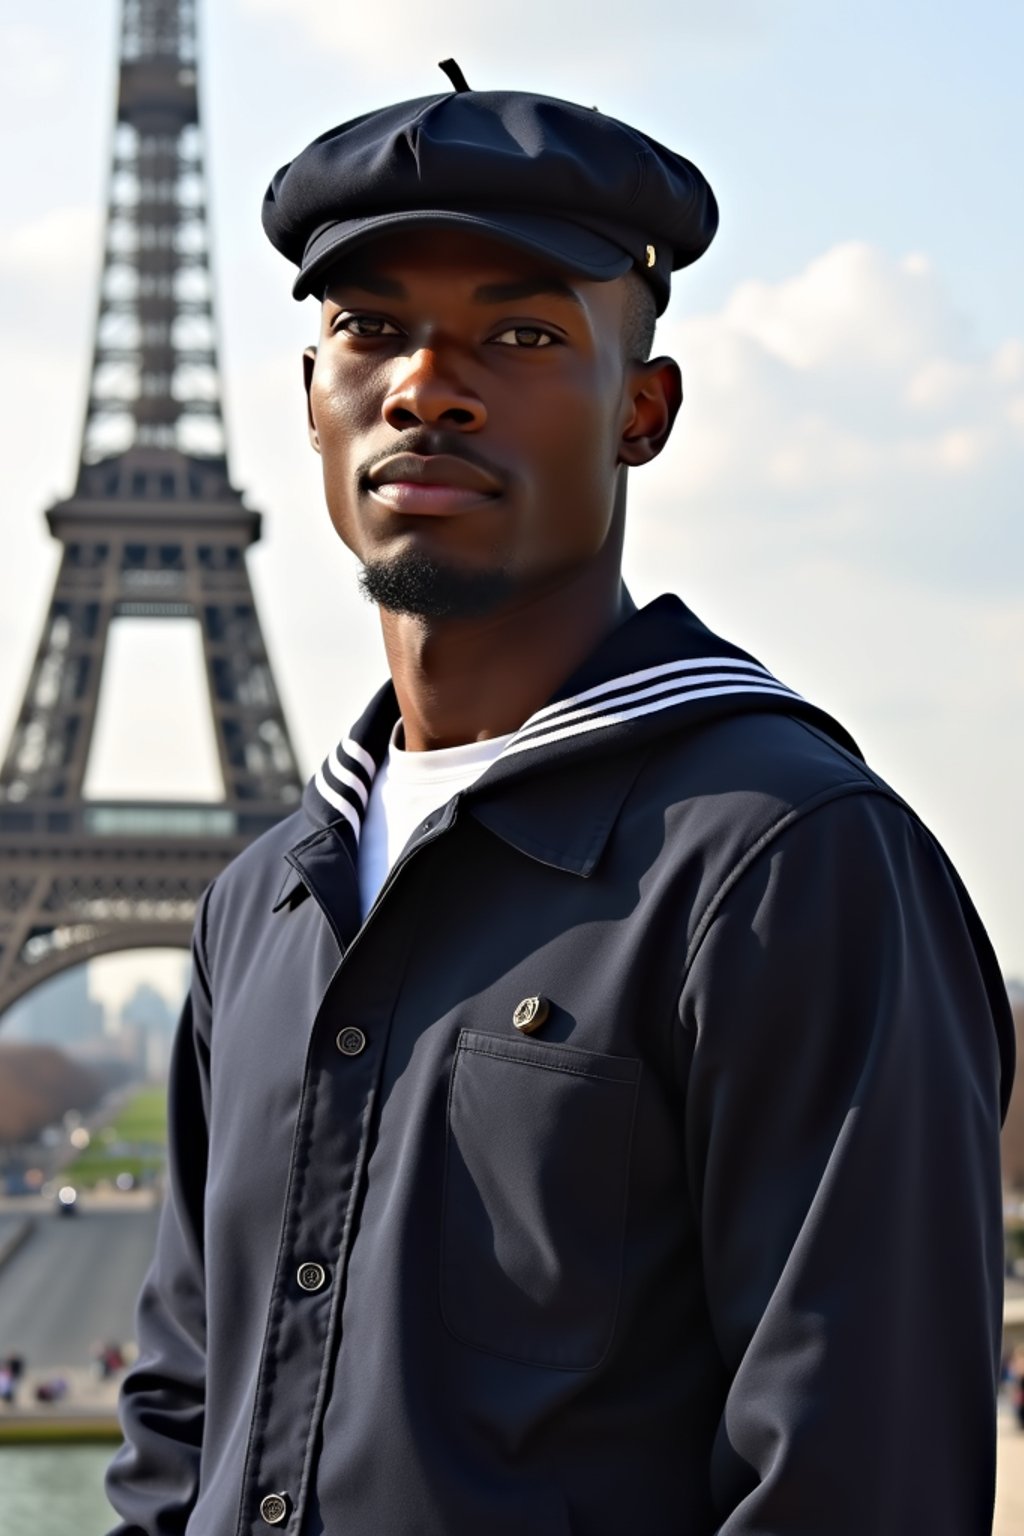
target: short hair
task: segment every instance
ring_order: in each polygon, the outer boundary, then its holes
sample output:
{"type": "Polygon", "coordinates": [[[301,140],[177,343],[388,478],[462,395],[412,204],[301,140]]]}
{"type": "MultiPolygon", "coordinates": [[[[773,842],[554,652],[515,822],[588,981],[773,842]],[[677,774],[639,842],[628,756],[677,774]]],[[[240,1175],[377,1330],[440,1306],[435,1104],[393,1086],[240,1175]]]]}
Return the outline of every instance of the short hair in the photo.
{"type": "Polygon", "coordinates": [[[636,269],[632,269],[625,276],[626,287],[623,317],[623,344],[626,363],[645,362],[650,358],[654,340],[657,316],[656,300],[653,290],[636,269]]]}

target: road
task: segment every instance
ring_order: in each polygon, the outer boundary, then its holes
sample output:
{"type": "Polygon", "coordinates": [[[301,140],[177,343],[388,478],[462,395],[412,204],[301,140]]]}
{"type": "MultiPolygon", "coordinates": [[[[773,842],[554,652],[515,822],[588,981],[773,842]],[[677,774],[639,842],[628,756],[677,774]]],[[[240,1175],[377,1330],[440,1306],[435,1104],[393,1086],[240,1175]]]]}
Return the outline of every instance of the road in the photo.
{"type": "Polygon", "coordinates": [[[88,1365],[92,1346],[99,1342],[128,1340],[132,1337],[135,1299],[154,1246],[157,1210],[136,1206],[123,1208],[85,1209],[66,1219],[48,1212],[34,1216],[34,1230],[0,1271],[0,1356],[11,1351],[22,1355],[32,1371],[63,1370],[88,1365]]]}
{"type": "Polygon", "coordinates": [[[0,1251],[2,1251],[7,1241],[21,1225],[21,1219],[17,1214],[0,1211],[0,1251]]]}

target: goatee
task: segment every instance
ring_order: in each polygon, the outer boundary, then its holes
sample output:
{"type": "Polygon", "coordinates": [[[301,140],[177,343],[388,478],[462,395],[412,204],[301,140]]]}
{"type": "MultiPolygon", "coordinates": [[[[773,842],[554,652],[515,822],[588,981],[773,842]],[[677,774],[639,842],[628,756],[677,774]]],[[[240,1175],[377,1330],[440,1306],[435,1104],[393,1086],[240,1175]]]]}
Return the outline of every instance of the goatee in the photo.
{"type": "Polygon", "coordinates": [[[359,577],[360,587],[369,601],[392,613],[435,619],[481,617],[493,611],[509,598],[514,588],[512,578],[506,570],[469,571],[442,564],[420,553],[409,552],[387,561],[372,562],[363,567],[359,577]]]}

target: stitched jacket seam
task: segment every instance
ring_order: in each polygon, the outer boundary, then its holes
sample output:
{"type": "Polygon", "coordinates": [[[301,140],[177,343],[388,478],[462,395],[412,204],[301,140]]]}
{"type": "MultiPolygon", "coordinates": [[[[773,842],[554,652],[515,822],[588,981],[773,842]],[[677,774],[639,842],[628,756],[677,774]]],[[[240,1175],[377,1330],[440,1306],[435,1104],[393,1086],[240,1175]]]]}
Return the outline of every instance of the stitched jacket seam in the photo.
{"type": "MultiPolygon", "coordinates": [[[[583,1068],[552,1062],[542,1062],[530,1057],[525,1057],[506,1052],[485,1050],[472,1046],[465,1045],[460,1048],[463,1053],[474,1053],[488,1058],[508,1061],[518,1065],[527,1065],[543,1070],[558,1072],[579,1076],[586,1079],[631,1085],[638,1080],[639,1072],[631,1076],[624,1075],[620,1077],[599,1072],[589,1071],[583,1068]]],[[[621,1058],[626,1061],[631,1058],[621,1058]]]]}
{"type": "Polygon", "coordinates": [[[724,901],[741,879],[766,849],[772,845],[784,831],[824,805],[857,794],[877,796],[906,809],[905,803],[887,787],[869,778],[858,778],[829,788],[796,807],[791,807],[765,830],[732,866],[708,901],[694,931],[684,962],[682,979],[677,998],[677,1007],[688,982],[690,973],[706,937],[724,901]]]}

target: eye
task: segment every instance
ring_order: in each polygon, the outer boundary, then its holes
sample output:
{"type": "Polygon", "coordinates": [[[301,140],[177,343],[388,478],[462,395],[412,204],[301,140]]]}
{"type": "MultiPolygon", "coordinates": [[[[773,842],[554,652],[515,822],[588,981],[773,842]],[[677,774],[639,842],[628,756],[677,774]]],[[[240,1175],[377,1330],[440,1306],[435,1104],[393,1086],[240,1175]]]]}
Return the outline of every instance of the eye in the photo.
{"type": "Polygon", "coordinates": [[[333,329],[360,339],[372,339],[400,334],[398,327],[383,317],[365,314],[354,313],[340,316],[333,329]]]}
{"type": "Polygon", "coordinates": [[[555,339],[552,333],[536,326],[514,326],[492,338],[497,344],[523,349],[535,349],[552,345],[555,339]]]}

